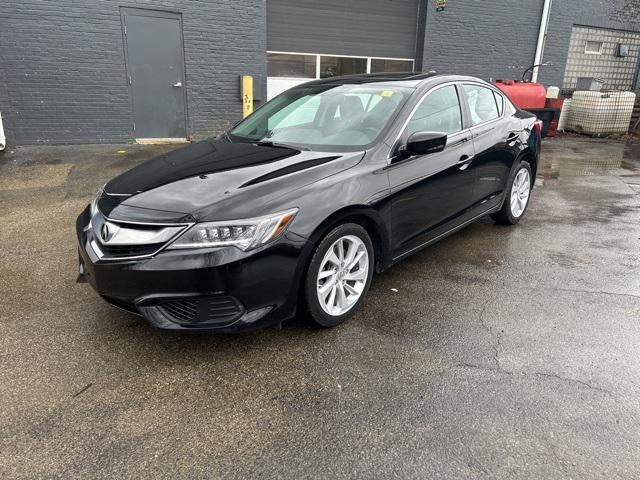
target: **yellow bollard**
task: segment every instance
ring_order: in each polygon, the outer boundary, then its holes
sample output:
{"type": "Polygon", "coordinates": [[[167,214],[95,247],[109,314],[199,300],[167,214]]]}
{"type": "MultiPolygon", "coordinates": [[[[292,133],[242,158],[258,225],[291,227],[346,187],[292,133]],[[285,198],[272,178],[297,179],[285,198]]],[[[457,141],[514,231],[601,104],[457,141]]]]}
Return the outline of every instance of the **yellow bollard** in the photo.
{"type": "Polygon", "coordinates": [[[243,118],[245,118],[253,112],[253,77],[249,75],[243,75],[241,84],[242,88],[243,118]]]}

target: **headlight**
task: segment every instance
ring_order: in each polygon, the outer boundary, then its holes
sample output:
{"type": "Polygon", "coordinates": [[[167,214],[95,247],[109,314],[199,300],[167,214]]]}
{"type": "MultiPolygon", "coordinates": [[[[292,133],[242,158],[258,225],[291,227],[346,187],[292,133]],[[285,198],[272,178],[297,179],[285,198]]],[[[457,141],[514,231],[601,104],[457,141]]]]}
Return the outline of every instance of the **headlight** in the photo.
{"type": "Polygon", "coordinates": [[[100,187],[97,192],[96,195],[91,202],[90,207],[90,211],[91,219],[98,211],[98,209],[97,205],[98,201],[102,195],[104,190],[103,191],[103,187],[100,187]]]}
{"type": "Polygon", "coordinates": [[[287,228],[297,213],[298,208],[262,217],[233,221],[197,223],[184,233],[167,248],[172,249],[201,248],[207,247],[235,246],[243,250],[254,248],[274,240],[280,236],[287,228]]]}
{"type": "Polygon", "coordinates": [[[102,196],[103,192],[103,187],[99,188],[95,196],[92,200],[90,204],[90,219],[88,223],[84,228],[84,231],[89,231],[92,227],[92,220],[95,215],[98,211],[98,209],[97,204],[100,197],[102,196]]]}

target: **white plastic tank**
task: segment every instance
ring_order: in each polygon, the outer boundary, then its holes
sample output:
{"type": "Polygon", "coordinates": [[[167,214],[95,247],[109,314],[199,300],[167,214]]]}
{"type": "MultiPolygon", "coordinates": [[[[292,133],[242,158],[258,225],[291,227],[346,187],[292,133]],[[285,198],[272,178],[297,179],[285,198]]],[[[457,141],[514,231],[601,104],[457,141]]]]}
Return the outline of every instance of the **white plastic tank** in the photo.
{"type": "Polygon", "coordinates": [[[619,133],[624,133],[628,131],[636,96],[634,92],[609,92],[587,91],[576,91],[573,95],[567,120],[566,129],[597,136],[619,133]]]}
{"type": "Polygon", "coordinates": [[[567,122],[569,114],[571,107],[571,100],[572,99],[568,98],[564,100],[562,108],[558,122],[558,127],[556,128],[560,131],[563,131],[567,129],[567,122]]]}
{"type": "Polygon", "coordinates": [[[556,86],[549,86],[547,90],[546,98],[551,99],[556,99],[558,98],[560,89],[556,86]]]}

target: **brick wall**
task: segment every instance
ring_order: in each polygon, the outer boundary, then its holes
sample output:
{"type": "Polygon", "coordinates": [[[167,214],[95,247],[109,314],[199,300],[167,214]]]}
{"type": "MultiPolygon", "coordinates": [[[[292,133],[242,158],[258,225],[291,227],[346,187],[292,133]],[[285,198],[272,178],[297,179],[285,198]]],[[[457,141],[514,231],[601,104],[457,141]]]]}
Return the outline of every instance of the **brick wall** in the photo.
{"type": "MultiPolygon", "coordinates": [[[[448,0],[444,12],[436,12],[434,0],[424,0],[427,4],[426,30],[423,57],[424,69],[432,68],[439,72],[475,75],[485,79],[508,78],[520,78],[523,69],[533,64],[544,0],[529,0],[523,3],[510,0],[448,0]]],[[[543,62],[553,62],[552,66],[541,67],[539,80],[547,85],[562,86],[573,24],[640,32],[640,0],[553,0],[543,62]]]]}
{"type": "Polygon", "coordinates": [[[117,2],[94,0],[57,0],[46,2],[34,0],[4,0],[0,20],[0,62],[2,73],[0,89],[0,105],[8,140],[10,144],[128,142],[133,140],[130,101],[127,83],[119,7],[136,7],[181,12],[183,23],[189,133],[197,139],[216,134],[241,116],[238,76],[242,74],[261,75],[263,82],[266,77],[266,9],[264,0],[238,0],[231,2],[185,0],[146,0],[117,2]]]}
{"type": "MultiPolygon", "coordinates": [[[[133,139],[129,91],[127,86],[119,7],[138,7],[180,12],[183,21],[189,133],[196,139],[215,134],[240,117],[241,111],[238,88],[240,74],[260,75],[264,84],[266,76],[266,0],[207,1],[189,0],[124,0],[120,3],[101,0],[53,0],[46,2],[35,0],[3,0],[0,22],[0,106],[9,143],[42,143],[127,142],[133,139]]],[[[519,78],[523,69],[533,63],[543,0],[516,2],[512,0],[448,0],[444,12],[435,12],[435,0],[424,0],[427,12],[423,59],[424,70],[431,68],[443,73],[464,73],[486,78],[519,78]]],[[[544,59],[554,64],[541,69],[540,80],[548,85],[562,85],[573,24],[640,32],[640,0],[554,0],[544,59]]]]}
{"type": "Polygon", "coordinates": [[[543,0],[514,1],[510,0],[448,0],[444,11],[436,12],[435,0],[422,0],[427,2],[427,11],[423,66],[423,70],[433,69],[440,73],[467,74],[486,79],[519,78],[523,70],[533,63],[540,19],[542,12],[543,0]]]}

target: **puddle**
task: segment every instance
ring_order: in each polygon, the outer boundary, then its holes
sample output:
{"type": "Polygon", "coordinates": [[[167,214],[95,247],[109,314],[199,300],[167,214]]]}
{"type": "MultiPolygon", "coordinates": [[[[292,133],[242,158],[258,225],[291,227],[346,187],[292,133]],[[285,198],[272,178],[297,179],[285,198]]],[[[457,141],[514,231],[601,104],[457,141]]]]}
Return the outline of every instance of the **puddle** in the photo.
{"type": "Polygon", "coordinates": [[[564,177],[610,175],[620,169],[632,171],[640,176],[640,143],[632,144],[626,144],[622,142],[602,139],[595,139],[580,137],[556,137],[558,138],[547,139],[543,142],[541,159],[537,175],[543,179],[552,179],[564,177]]]}

